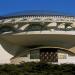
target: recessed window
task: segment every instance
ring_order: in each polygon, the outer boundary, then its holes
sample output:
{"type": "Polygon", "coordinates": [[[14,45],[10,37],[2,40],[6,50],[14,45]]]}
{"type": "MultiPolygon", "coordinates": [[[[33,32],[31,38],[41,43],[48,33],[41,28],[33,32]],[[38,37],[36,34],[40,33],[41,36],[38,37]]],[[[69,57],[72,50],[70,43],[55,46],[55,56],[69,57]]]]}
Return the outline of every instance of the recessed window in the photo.
{"type": "Polygon", "coordinates": [[[15,30],[11,27],[7,26],[4,26],[0,27],[0,33],[12,31],[13,31],[15,30]]]}
{"type": "Polygon", "coordinates": [[[38,24],[32,24],[28,26],[26,30],[29,31],[40,31],[42,28],[42,26],[38,24]]]}
{"type": "Polygon", "coordinates": [[[30,52],[30,59],[39,59],[40,57],[40,51],[38,50],[34,50],[30,52]]]}
{"type": "Polygon", "coordinates": [[[36,19],[32,19],[35,20],[40,20],[40,18],[34,18],[36,19]]]}

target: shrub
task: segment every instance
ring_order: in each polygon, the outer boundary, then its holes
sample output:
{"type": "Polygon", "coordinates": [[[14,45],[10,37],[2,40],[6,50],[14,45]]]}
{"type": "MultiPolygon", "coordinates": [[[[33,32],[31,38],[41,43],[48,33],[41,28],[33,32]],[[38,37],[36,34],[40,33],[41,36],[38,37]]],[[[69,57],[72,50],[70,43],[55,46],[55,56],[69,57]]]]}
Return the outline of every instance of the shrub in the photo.
{"type": "Polygon", "coordinates": [[[19,65],[10,64],[0,65],[0,75],[75,75],[75,65],[73,64],[60,64],[62,65],[52,64],[43,63],[39,62],[41,63],[37,63],[31,62],[33,63],[23,63],[19,65]]]}

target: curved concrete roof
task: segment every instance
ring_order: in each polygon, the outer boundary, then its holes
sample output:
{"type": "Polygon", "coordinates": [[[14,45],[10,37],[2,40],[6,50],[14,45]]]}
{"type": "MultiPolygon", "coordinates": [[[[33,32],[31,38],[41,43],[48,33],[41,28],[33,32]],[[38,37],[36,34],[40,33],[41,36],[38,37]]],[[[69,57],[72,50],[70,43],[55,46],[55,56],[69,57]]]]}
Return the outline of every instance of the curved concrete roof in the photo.
{"type": "Polygon", "coordinates": [[[44,46],[47,47],[51,47],[52,49],[52,47],[65,49],[73,53],[75,53],[75,36],[74,35],[70,35],[66,34],[68,35],[63,34],[59,35],[60,34],[21,34],[23,33],[20,34],[16,35],[18,34],[5,35],[1,35],[0,37],[1,41],[0,41],[4,49],[8,52],[13,55],[19,51],[20,50],[24,51],[22,50],[24,49],[20,49],[24,47],[24,48],[28,48],[32,49],[30,48],[44,47],[44,46]],[[2,41],[4,42],[1,42],[2,41]]]}

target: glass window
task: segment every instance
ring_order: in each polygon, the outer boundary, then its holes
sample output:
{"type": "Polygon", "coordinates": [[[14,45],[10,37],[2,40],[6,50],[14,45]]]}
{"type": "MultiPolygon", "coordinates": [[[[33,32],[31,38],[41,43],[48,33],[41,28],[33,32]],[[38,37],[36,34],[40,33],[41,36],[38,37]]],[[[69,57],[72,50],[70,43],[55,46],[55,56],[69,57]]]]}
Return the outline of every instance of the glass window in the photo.
{"type": "Polygon", "coordinates": [[[30,52],[30,59],[39,59],[40,57],[40,51],[38,50],[34,50],[30,52]]]}

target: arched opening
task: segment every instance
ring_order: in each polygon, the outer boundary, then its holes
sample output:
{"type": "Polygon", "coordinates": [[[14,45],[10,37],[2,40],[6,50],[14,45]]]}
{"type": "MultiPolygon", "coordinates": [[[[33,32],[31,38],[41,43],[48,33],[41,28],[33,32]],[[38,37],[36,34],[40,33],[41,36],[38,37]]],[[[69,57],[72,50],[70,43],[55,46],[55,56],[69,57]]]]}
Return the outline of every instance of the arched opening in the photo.
{"type": "Polygon", "coordinates": [[[12,27],[8,26],[4,26],[0,27],[0,33],[9,32],[14,32],[16,30],[12,27]]]}
{"type": "Polygon", "coordinates": [[[39,24],[33,24],[29,25],[26,29],[26,31],[40,31],[42,28],[43,27],[39,24]]]}
{"type": "Polygon", "coordinates": [[[26,31],[36,31],[47,30],[47,28],[45,26],[38,23],[32,23],[34,24],[30,24],[25,30],[26,31]]]}

